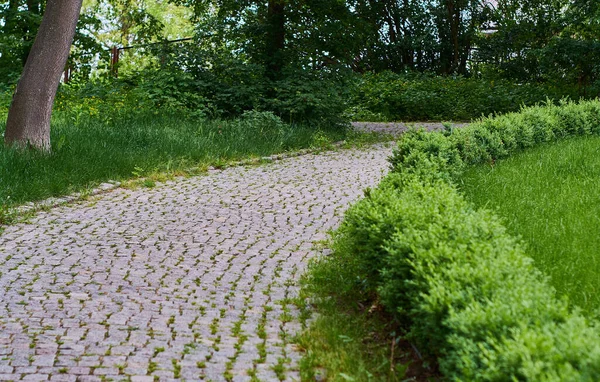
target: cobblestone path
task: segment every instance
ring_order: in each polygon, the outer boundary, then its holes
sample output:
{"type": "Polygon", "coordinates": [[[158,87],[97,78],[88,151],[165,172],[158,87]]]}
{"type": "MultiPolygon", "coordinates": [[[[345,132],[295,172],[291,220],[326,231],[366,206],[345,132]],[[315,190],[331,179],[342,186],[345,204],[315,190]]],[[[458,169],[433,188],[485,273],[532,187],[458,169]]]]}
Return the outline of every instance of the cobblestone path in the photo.
{"type": "Polygon", "coordinates": [[[302,355],[289,340],[300,329],[295,310],[288,300],[297,293],[297,281],[312,251],[314,241],[324,239],[328,230],[335,227],[347,205],[361,196],[363,188],[376,184],[387,167],[386,158],[391,152],[390,148],[375,146],[366,151],[348,150],[293,158],[257,167],[237,167],[207,175],[172,181],[151,189],[127,190],[119,189],[83,203],[64,206],[40,213],[29,222],[8,227],[0,237],[0,380],[98,381],[103,380],[159,381],[176,380],[250,381],[299,380],[298,361],[302,355]]]}

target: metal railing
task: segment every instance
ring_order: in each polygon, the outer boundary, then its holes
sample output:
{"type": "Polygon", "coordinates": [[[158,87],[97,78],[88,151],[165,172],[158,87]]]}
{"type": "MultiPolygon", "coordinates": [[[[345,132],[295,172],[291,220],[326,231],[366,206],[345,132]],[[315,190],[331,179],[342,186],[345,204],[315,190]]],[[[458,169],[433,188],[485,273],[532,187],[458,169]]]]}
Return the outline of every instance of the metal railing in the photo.
{"type": "Polygon", "coordinates": [[[110,72],[113,76],[118,77],[118,65],[120,57],[120,52],[126,50],[143,48],[153,46],[189,41],[194,40],[193,36],[192,37],[184,38],[172,40],[167,40],[154,43],[136,45],[121,47],[114,46],[110,49],[111,53],[110,68],[110,72]]]}

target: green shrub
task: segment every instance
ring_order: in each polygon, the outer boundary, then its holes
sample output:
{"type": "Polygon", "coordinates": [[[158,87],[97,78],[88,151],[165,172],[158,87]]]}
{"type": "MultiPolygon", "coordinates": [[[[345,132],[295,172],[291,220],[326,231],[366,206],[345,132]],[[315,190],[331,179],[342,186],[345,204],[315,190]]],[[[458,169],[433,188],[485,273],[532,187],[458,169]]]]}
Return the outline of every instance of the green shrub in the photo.
{"type": "MultiPolygon", "coordinates": [[[[83,83],[71,82],[60,87],[54,107],[58,110],[80,110],[82,114],[115,115],[122,111],[127,115],[132,111],[143,109],[159,112],[174,112],[197,118],[232,119],[239,117],[248,111],[260,111],[271,112],[287,123],[301,124],[318,128],[345,127],[347,119],[345,115],[347,93],[344,75],[307,74],[300,70],[291,72],[282,80],[271,82],[257,76],[245,65],[230,67],[220,77],[209,71],[200,70],[190,73],[179,70],[160,70],[150,73],[131,74],[127,77],[116,79],[100,78],[83,83]]],[[[3,101],[0,96],[0,106],[3,101]]]]}
{"type": "Polygon", "coordinates": [[[381,122],[387,122],[389,119],[380,112],[373,112],[362,105],[353,105],[345,110],[345,116],[351,121],[381,122]]]}
{"type": "Polygon", "coordinates": [[[565,301],[557,299],[554,290],[524,251],[518,240],[508,235],[498,219],[488,211],[476,209],[464,200],[453,181],[466,165],[504,157],[517,150],[571,135],[600,133],[600,101],[564,102],[559,106],[549,104],[494,118],[485,118],[464,129],[430,133],[414,130],[403,136],[391,159],[392,171],[377,188],[366,192],[366,197],[348,210],[344,222],[335,235],[334,254],[328,261],[353,269],[356,275],[356,285],[364,289],[366,294],[376,294],[383,305],[399,318],[410,323],[410,336],[423,350],[439,359],[440,369],[449,380],[466,381],[476,380],[489,381],[521,380],[538,381],[585,381],[600,380],[600,334],[597,321],[588,322],[576,309],[571,309],[565,301]]]}
{"type": "Polygon", "coordinates": [[[246,111],[237,119],[232,122],[233,130],[237,130],[236,134],[252,134],[264,140],[271,140],[276,141],[281,140],[287,126],[282,121],[279,117],[270,112],[246,111]]]}
{"type": "Polygon", "coordinates": [[[475,78],[436,76],[438,75],[414,73],[398,74],[390,72],[363,75],[359,80],[350,103],[352,109],[359,112],[349,112],[356,120],[367,120],[374,116],[390,121],[457,120],[470,120],[492,114],[518,111],[522,105],[531,106],[549,99],[556,101],[566,97],[579,100],[578,88],[558,87],[542,84],[518,84],[505,80],[490,80],[475,78]]]}
{"type": "Polygon", "coordinates": [[[317,73],[307,73],[300,69],[288,69],[284,79],[271,83],[266,84],[267,88],[263,90],[262,101],[256,106],[261,110],[267,110],[273,112],[287,122],[300,122],[310,124],[316,127],[344,125],[346,121],[344,113],[347,107],[348,94],[345,75],[317,73]]]}
{"type": "Polygon", "coordinates": [[[584,101],[580,102],[562,101],[557,105],[550,103],[522,109],[520,112],[493,117],[481,118],[466,128],[429,133],[417,130],[411,131],[404,135],[390,160],[394,169],[405,171],[417,171],[420,166],[414,163],[414,158],[423,154],[440,159],[449,164],[445,168],[454,174],[460,171],[462,165],[480,163],[503,158],[516,150],[527,148],[540,143],[570,136],[600,133],[600,101],[584,101]]]}

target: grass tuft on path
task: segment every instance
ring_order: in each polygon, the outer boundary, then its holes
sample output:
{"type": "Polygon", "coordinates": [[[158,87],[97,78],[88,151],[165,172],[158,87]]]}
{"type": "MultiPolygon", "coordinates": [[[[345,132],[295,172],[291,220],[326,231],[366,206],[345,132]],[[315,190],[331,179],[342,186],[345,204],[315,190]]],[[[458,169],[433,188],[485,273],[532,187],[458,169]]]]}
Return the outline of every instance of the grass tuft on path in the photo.
{"type": "Polygon", "coordinates": [[[461,188],[468,199],[478,206],[493,209],[497,215],[503,218],[506,226],[512,234],[521,236],[528,245],[529,255],[534,258],[537,267],[550,276],[552,285],[557,289],[558,295],[568,296],[569,300],[580,307],[588,314],[597,314],[600,310],[600,217],[600,137],[590,136],[569,139],[555,143],[542,145],[514,155],[492,165],[480,165],[469,168],[462,178],[461,188]]]}

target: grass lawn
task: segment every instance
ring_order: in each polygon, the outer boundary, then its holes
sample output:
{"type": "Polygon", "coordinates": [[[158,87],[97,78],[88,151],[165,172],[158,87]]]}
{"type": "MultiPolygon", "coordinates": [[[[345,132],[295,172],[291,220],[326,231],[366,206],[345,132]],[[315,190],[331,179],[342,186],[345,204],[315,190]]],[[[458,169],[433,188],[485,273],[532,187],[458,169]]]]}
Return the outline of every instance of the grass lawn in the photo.
{"type": "MultiPolygon", "coordinates": [[[[301,320],[306,327],[294,341],[301,348],[305,350],[305,354],[300,363],[301,381],[323,380],[335,382],[356,381],[439,381],[439,374],[435,365],[426,360],[420,359],[420,355],[404,337],[406,329],[402,324],[394,320],[373,298],[374,296],[366,294],[357,279],[354,267],[334,255],[323,257],[312,262],[301,280],[302,288],[296,302],[301,312],[301,320]],[[311,301],[310,307],[306,305],[306,301],[311,301]],[[311,317],[314,312],[318,313],[311,317]]],[[[330,248],[332,242],[325,245],[330,248]]]]}
{"type": "Polygon", "coordinates": [[[320,300],[315,307],[319,315],[311,324],[295,341],[306,352],[300,363],[301,379],[308,381],[322,380],[331,381],[404,381],[409,377],[406,373],[410,363],[412,354],[407,349],[407,343],[400,344],[394,325],[390,323],[389,317],[376,313],[369,313],[367,309],[361,309],[355,304],[349,304],[342,308],[339,300],[320,300]]]}
{"type": "Polygon", "coordinates": [[[523,238],[528,247],[528,252],[534,259],[537,266],[548,275],[559,296],[566,295],[571,302],[579,306],[589,315],[600,311],[600,137],[583,137],[570,139],[530,149],[494,164],[475,166],[467,170],[463,178],[461,187],[467,198],[478,206],[492,209],[502,218],[510,232],[523,238]]]}
{"type": "MultiPolygon", "coordinates": [[[[305,126],[295,126],[285,125],[271,115],[259,114],[253,117],[234,121],[208,121],[189,118],[182,115],[142,112],[121,115],[112,119],[104,119],[97,117],[86,117],[74,121],[67,112],[54,112],[52,123],[52,154],[46,155],[31,151],[17,151],[0,145],[0,207],[10,206],[87,189],[107,180],[119,180],[161,172],[173,173],[194,166],[222,165],[232,160],[264,156],[284,151],[324,145],[347,137],[344,129],[319,130],[305,126]]],[[[0,125],[0,134],[4,129],[4,121],[0,125]]]]}

